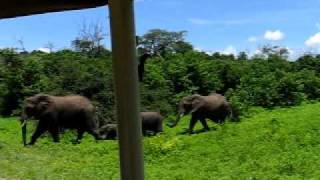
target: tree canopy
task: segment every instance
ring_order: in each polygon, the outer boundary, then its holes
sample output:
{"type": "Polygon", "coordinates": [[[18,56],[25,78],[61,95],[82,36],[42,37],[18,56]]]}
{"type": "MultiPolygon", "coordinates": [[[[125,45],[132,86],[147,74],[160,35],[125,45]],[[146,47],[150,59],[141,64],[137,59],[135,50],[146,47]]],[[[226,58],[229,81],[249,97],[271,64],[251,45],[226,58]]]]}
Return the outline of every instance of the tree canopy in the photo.
{"type": "MultiPolygon", "coordinates": [[[[234,55],[226,55],[219,53],[208,54],[194,50],[190,44],[185,41],[185,32],[172,32],[156,29],[148,32],[140,38],[138,47],[154,54],[160,53],[160,56],[151,56],[145,63],[145,74],[143,80],[140,84],[141,102],[141,111],[160,111],[166,113],[176,113],[176,105],[183,96],[195,93],[206,95],[212,92],[217,92],[225,95],[232,104],[236,114],[244,115],[248,106],[260,106],[268,108],[279,106],[290,106],[297,105],[306,100],[320,100],[320,56],[308,54],[302,56],[296,61],[288,61],[286,51],[278,47],[266,47],[263,56],[254,56],[250,57],[244,52],[234,55]]],[[[80,94],[92,99],[97,107],[100,121],[114,121],[114,106],[112,66],[110,51],[101,46],[101,51],[106,53],[97,53],[92,49],[80,50],[76,48],[69,50],[64,50],[48,53],[36,51],[29,53],[20,53],[14,49],[0,49],[0,115],[17,115],[20,111],[24,98],[33,94],[43,92],[55,95],[80,94]]]]}

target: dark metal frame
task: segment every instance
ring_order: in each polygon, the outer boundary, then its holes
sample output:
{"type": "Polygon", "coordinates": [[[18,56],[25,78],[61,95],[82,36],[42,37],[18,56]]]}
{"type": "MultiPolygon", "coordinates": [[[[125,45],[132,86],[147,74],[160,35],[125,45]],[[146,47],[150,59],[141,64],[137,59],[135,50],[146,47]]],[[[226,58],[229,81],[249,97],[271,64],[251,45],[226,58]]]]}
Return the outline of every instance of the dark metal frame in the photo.
{"type": "Polygon", "coordinates": [[[10,18],[34,14],[39,14],[49,12],[54,12],[87,8],[91,8],[109,4],[110,12],[110,18],[112,41],[112,52],[116,94],[117,114],[119,136],[120,156],[121,178],[125,180],[143,180],[144,178],[143,156],[142,152],[141,133],[141,125],[138,113],[139,108],[138,79],[137,68],[134,17],[134,0],[50,0],[3,0],[6,2],[0,2],[0,18],[10,18]]]}

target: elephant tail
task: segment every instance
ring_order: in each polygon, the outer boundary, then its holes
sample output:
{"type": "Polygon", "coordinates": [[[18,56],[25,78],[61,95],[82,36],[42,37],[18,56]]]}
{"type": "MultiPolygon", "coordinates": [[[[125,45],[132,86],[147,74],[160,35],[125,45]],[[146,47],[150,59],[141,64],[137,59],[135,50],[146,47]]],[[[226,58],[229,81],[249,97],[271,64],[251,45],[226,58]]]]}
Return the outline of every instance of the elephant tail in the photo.
{"type": "Polygon", "coordinates": [[[234,119],[234,115],[232,106],[231,105],[230,111],[230,115],[229,115],[231,119],[234,119]]]}
{"type": "Polygon", "coordinates": [[[229,117],[231,121],[238,121],[239,120],[239,116],[237,112],[237,110],[230,102],[229,105],[229,117]]]}

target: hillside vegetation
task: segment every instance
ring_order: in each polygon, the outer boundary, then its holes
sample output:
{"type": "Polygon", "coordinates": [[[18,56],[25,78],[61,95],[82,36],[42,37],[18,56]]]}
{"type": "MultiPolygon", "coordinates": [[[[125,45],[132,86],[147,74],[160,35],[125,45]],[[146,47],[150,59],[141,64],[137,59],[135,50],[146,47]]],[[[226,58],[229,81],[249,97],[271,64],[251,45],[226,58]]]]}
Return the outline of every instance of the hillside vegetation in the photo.
{"type": "MultiPolygon", "coordinates": [[[[186,31],[174,32],[158,29],[154,29],[137,38],[138,63],[137,72],[141,72],[140,92],[141,102],[140,111],[157,111],[166,117],[166,121],[171,121],[177,113],[177,105],[182,98],[194,94],[207,95],[214,92],[224,95],[231,104],[234,116],[233,121],[220,126],[210,122],[211,131],[188,136],[185,131],[188,125],[187,119],[174,129],[166,128],[163,134],[153,137],[144,138],[144,153],[147,179],[189,180],[214,179],[304,179],[319,178],[320,106],[320,55],[307,53],[303,54],[294,61],[289,58],[289,48],[273,45],[266,45],[261,47],[258,54],[253,55],[243,52],[237,54],[209,53],[196,50],[191,44],[185,41],[186,31]]],[[[76,94],[84,96],[91,100],[97,109],[97,115],[100,125],[115,121],[115,103],[111,51],[102,46],[103,34],[88,32],[100,37],[91,39],[81,35],[71,42],[73,48],[54,51],[47,53],[36,51],[29,52],[20,49],[6,48],[0,49],[0,116],[4,118],[0,119],[0,179],[119,179],[118,148],[117,141],[96,141],[90,136],[86,136],[81,144],[75,145],[71,142],[76,136],[71,132],[65,132],[61,143],[55,145],[50,138],[42,137],[34,147],[23,148],[21,141],[20,126],[16,118],[21,114],[25,98],[40,93],[46,93],[52,95],[61,95],[76,94]]],[[[33,129],[30,125],[29,138],[33,129]]],[[[201,127],[199,123],[196,127],[199,131],[201,127]]]]}
{"type": "MultiPolygon", "coordinates": [[[[140,37],[138,49],[140,58],[147,52],[152,56],[144,62],[140,59],[139,63],[144,65],[144,73],[143,80],[140,84],[141,104],[141,111],[159,111],[165,115],[176,113],[176,105],[182,97],[197,93],[203,95],[207,95],[212,92],[223,94],[233,105],[235,115],[247,115],[246,110],[251,106],[259,106],[267,108],[295,106],[304,101],[316,101],[320,99],[320,55],[304,54],[295,61],[289,61],[287,48],[267,45],[261,48],[261,53],[251,56],[244,52],[234,55],[227,55],[220,53],[209,54],[195,50],[190,43],[185,42],[185,32],[171,32],[163,30],[152,30],[140,37]]],[[[39,51],[27,52],[22,53],[13,49],[0,49],[0,115],[4,116],[19,115],[21,111],[22,103],[24,99],[37,93],[46,93],[54,95],[79,94],[87,97],[93,101],[98,110],[99,120],[103,122],[115,121],[114,115],[115,107],[111,53],[110,51],[100,46],[86,47],[91,44],[85,40],[77,39],[74,49],[65,49],[47,54],[39,51]]]]}
{"type": "MultiPolygon", "coordinates": [[[[210,122],[211,131],[195,134],[190,136],[183,133],[188,124],[188,117],[185,118],[177,128],[173,129],[166,128],[164,133],[155,137],[144,138],[144,151],[146,178],[153,180],[168,180],[179,179],[183,180],[232,179],[318,179],[320,175],[320,103],[314,104],[304,104],[298,107],[269,110],[255,108],[251,110],[252,117],[244,118],[238,123],[229,122],[221,126],[210,122]]],[[[119,179],[118,149],[117,141],[103,141],[95,142],[91,136],[86,136],[81,144],[73,145],[71,141],[75,136],[70,132],[64,134],[61,144],[54,144],[50,137],[42,137],[36,145],[26,148],[22,147],[19,123],[15,118],[0,119],[0,178],[13,179],[112,179],[119,179]]],[[[198,124],[195,129],[200,130],[202,125],[198,124]]]]}

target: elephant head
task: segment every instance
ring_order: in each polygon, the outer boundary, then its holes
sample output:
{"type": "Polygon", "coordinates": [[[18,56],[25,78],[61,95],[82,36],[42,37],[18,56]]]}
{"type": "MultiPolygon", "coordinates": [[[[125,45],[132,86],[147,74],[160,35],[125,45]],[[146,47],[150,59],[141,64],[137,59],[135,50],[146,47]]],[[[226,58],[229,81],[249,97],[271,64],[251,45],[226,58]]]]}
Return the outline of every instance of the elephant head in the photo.
{"type": "Polygon", "coordinates": [[[24,103],[24,106],[22,114],[20,118],[21,123],[22,133],[23,144],[26,145],[26,141],[27,125],[27,119],[31,118],[32,117],[38,118],[46,111],[49,106],[51,102],[51,99],[49,95],[43,94],[37,94],[26,99],[24,103]]]}
{"type": "Polygon", "coordinates": [[[198,94],[196,94],[189,96],[185,97],[180,101],[179,106],[178,115],[176,121],[172,124],[168,124],[169,127],[175,127],[183,116],[189,114],[191,114],[195,112],[204,104],[204,100],[202,96],[198,94]]]}
{"type": "Polygon", "coordinates": [[[101,138],[102,139],[106,140],[111,139],[115,139],[117,136],[117,124],[106,124],[99,128],[99,134],[101,138]]]}

